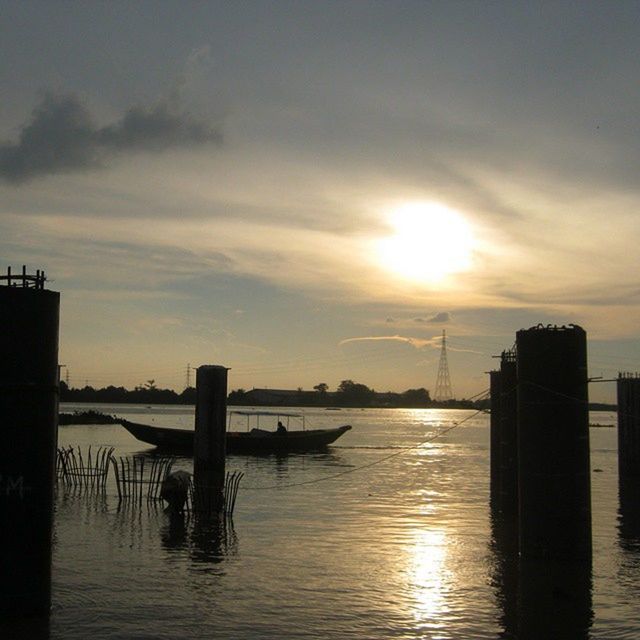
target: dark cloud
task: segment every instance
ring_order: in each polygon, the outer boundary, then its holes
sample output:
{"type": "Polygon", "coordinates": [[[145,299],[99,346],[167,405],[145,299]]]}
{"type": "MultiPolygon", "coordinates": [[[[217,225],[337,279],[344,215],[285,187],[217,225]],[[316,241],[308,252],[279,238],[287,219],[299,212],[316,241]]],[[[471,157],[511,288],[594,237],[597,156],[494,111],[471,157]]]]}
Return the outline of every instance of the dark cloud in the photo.
{"type": "Polygon", "coordinates": [[[420,323],[432,323],[436,324],[449,322],[451,319],[451,314],[448,312],[441,312],[427,318],[419,317],[413,318],[413,322],[420,323]]]}
{"type": "Polygon", "coordinates": [[[445,323],[450,322],[451,318],[451,314],[448,312],[440,312],[429,318],[426,322],[433,323],[445,323]]]}
{"type": "Polygon", "coordinates": [[[151,109],[147,109],[136,107],[129,109],[120,122],[103,128],[96,132],[96,137],[100,145],[108,149],[123,151],[134,149],[149,151],[161,151],[171,147],[190,146],[208,142],[221,143],[221,135],[204,124],[191,120],[188,116],[172,113],[166,105],[159,105],[151,109]]]}
{"type": "Polygon", "coordinates": [[[208,143],[220,143],[222,138],[220,133],[206,124],[193,119],[187,114],[178,112],[161,103],[150,108],[132,107],[115,123],[102,127],[96,127],[87,108],[74,96],[62,96],[47,94],[35,108],[30,121],[21,128],[18,143],[8,142],[0,144],[0,179],[17,184],[47,175],[95,169],[104,166],[108,160],[122,153],[139,151],[148,152],[160,152],[171,148],[190,147],[208,143]]]}

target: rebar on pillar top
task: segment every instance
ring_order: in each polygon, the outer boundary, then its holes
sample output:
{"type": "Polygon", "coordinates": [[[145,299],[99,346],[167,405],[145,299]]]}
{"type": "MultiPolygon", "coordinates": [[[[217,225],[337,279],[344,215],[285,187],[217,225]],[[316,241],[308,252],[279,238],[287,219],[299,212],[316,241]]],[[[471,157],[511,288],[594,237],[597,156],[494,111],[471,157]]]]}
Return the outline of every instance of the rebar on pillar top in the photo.
{"type": "Polygon", "coordinates": [[[0,275],[0,286],[4,283],[9,287],[33,288],[39,290],[43,290],[46,280],[45,272],[37,269],[35,274],[28,274],[27,271],[26,265],[23,265],[21,273],[12,273],[12,267],[8,266],[6,275],[0,275]]]}

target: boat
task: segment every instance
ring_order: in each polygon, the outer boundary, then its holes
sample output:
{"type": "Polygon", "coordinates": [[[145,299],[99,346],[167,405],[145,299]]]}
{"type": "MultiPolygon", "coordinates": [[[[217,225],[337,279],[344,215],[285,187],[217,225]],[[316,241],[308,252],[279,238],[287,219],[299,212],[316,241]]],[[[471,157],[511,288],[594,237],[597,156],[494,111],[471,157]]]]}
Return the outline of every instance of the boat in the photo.
{"type": "MultiPolygon", "coordinates": [[[[279,418],[304,417],[299,414],[233,411],[228,415],[242,415],[247,417],[248,424],[246,432],[226,430],[226,450],[228,454],[259,454],[320,451],[324,449],[353,427],[349,425],[324,429],[301,429],[289,430],[281,428],[277,431],[265,430],[258,427],[250,428],[250,417],[256,417],[258,426],[260,416],[276,416],[280,424],[279,418]]],[[[193,454],[195,430],[160,427],[132,422],[120,418],[119,423],[137,439],[167,452],[189,454],[193,454]]]]}

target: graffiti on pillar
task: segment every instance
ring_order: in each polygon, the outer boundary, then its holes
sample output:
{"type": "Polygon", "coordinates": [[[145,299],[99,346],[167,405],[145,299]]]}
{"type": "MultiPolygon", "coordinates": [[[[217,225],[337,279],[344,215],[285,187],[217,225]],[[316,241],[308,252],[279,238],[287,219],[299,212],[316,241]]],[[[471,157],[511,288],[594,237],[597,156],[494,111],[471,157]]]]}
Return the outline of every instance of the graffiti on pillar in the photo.
{"type": "Polygon", "coordinates": [[[28,492],[29,488],[25,486],[23,475],[6,475],[0,474],[0,496],[18,498],[22,500],[28,492]]]}

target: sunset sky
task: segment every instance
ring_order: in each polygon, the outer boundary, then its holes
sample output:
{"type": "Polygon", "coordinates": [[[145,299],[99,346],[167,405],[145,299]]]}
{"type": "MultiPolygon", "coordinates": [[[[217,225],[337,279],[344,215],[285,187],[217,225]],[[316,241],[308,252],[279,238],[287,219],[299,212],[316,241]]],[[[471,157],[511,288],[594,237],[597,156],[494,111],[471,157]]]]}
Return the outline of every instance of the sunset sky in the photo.
{"type": "MultiPolygon", "coordinates": [[[[160,387],[184,388],[187,363],[231,366],[229,387],[308,388],[325,381],[332,390],[347,377],[381,391],[435,386],[442,329],[446,329],[454,395],[467,398],[486,389],[493,356],[514,344],[516,330],[539,324],[579,324],[588,332],[590,377],[640,370],[640,4],[636,2],[112,2],[5,2],[0,3],[0,267],[43,269],[62,296],[60,354],[73,386],[137,385],[153,378],[160,387]]],[[[592,400],[614,400],[615,384],[592,384],[592,400]]]]}

